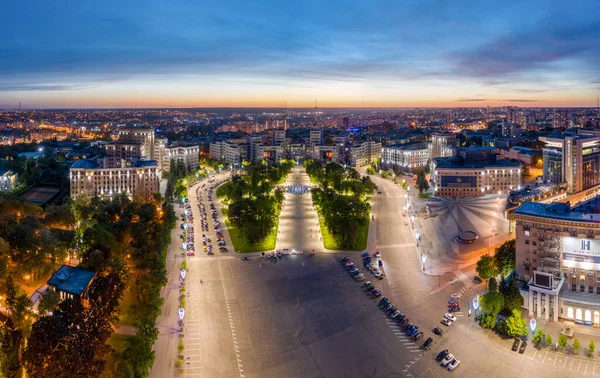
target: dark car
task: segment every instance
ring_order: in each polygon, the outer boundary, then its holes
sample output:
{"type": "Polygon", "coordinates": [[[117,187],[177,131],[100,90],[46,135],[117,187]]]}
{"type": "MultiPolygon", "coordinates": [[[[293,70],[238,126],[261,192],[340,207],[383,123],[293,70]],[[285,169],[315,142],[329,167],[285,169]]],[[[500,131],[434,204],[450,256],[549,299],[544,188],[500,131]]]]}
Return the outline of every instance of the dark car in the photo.
{"type": "Polygon", "coordinates": [[[377,290],[370,293],[370,294],[372,298],[378,298],[382,296],[382,292],[377,290]]]}
{"type": "Polygon", "coordinates": [[[444,333],[442,329],[438,327],[435,327],[433,330],[434,334],[441,336],[444,333]]]}
{"type": "Polygon", "coordinates": [[[422,337],[424,336],[424,332],[421,331],[416,333],[411,337],[411,339],[413,342],[418,340],[422,337]]]}
{"type": "Polygon", "coordinates": [[[440,351],[437,355],[435,359],[437,360],[435,361],[440,361],[444,359],[449,353],[450,352],[447,349],[440,351]]]}
{"type": "Polygon", "coordinates": [[[375,286],[369,285],[365,287],[364,290],[365,292],[369,292],[375,289],[374,287],[375,286]]]}
{"type": "Polygon", "coordinates": [[[434,340],[430,337],[426,339],[426,340],[421,347],[422,350],[428,350],[430,346],[433,341],[434,340]]]}
{"type": "Polygon", "coordinates": [[[403,327],[407,325],[410,320],[407,316],[406,318],[401,321],[398,325],[401,327],[403,327]]]}
{"type": "Polygon", "coordinates": [[[411,323],[409,323],[403,326],[403,331],[408,331],[412,326],[413,328],[413,324],[411,323]]]}
{"type": "Polygon", "coordinates": [[[525,352],[527,346],[527,342],[524,341],[521,345],[521,347],[519,349],[519,353],[522,354],[525,352]]]}
{"type": "Polygon", "coordinates": [[[449,308],[449,312],[457,312],[461,311],[461,308],[459,307],[451,307],[453,308],[449,308]]]}
{"type": "Polygon", "coordinates": [[[477,276],[474,276],[473,281],[474,283],[478,284],[483,282],[481,278],[477,276]]]}
{"type": "Polygon", "coordinates": [[[364,258],[369,257],[369,254],[370,253],[366,252],[362,254],[363,259],[364,258]]]}
{"type": "Polygon", "coordinates": [[[521,342],[519,339],[515,339],[512,346],[512,351],[517,351],[519,348],[519,346],[521,342]]]}
{"type": "Polygon", "coordinates": [[[345,256],[346,257],[344,257],[339,261],[343,264],[350,260],[349,257],[345,256]]]}
{"type": "Polygon", "coordinates": [[[402,313],[398,315],[393,319],[398,323],[401,322],[406,317],[404,313],[403,315],[402,313]]]}
{"type": "Polygon", "coordinates": [[[418,327],[414,326],[413,328],[409,329],[408,333],[407,331],[407,336],[410,337],[417,333],[418,331],[418,327]]]}
{"type": "MultiPolygon", "coordinates": [[[[383,303],[388,302],[390,301],[386,298],[388,297],[384,297],[380,299],[379,304],[380,305],[385,304],[383,303]]],[[[364,284],[360,286],[365,287],[369,284],[370,284],[370,281],[368,281],[364,284]]]]}

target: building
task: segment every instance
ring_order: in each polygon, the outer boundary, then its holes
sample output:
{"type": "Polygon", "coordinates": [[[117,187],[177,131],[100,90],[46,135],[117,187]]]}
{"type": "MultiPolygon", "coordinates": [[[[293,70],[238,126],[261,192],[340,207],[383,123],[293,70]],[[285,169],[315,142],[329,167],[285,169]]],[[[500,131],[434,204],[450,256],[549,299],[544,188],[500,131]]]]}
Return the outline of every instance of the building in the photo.
{"type": "Polygon", "coordinates": [[[256,134],[249,134],[246,139],[247,141],[247,160],[252,161],[256,161],[261,160],[259,150],[259,146],[262,145],[262,135],[256,134]]]}
{"type": "Polygon", "coordinates": [[[273,145],[281,145],[286,143],[286,131],[284,130],[273,130],[273,134],[272,141],[273,145]]]}
{"type": "Polygon", "coordinates": [[[411,143],[384,146],[382,149],[381,160],[382,165],[388,168],[397,167],[404,170],[413,170],[413,169],[426,167],[431,158],[432,144],[425,142],[415,142],[411,143]]]}
{"type": "Polygon", "coordinates": [[[434,192],[436,196],[482,196],[488,194],[508,193],[513,190],[520,190],[522,184],[521,163],[507,160],[501,160],[495,163],[489,164],[465,164],[470,160],[436,158],[432,164],[434,168],[431,176],[431,180],[434,184],[434,192]]]}
{"type": "Polygon", "coordinates": [[[516,138],[520,138],[521,136],[521,132],[522,128],[521,125],[513,123],[505,122],[502,126],[502,136],[505,137],[516,138]]]}
{"type": "Polygon", "coordinates": [[[67,265],[63,265],[56,271],[55,271],[47,282],[50,289],[56,291],[62,300],[69,299],[75,299],[79,300],[83,307],[87,308],[89,304],[89,289],[95,277],[95,272],[67,265]]]}
{"type": "Polygon", "coordinates": [[[117,142],[113,143],[110,143],[105,146],[106,150],[106,155],[110,157],[117,157],[123,159],[130,159],[135,158],[146,157],[147,153],[145,149],[145,145],[143,143],[127,142],[117,142]]]}
{"type": "Polygon", "coordinates": [[[70,192],[71,198],[76,199],[82,197],[94,197],[109,198],[117,194],[125,194],[129,196],[140,195],[152,195],[158,192],[159,188],[160,170],[156,161],[143,159],[126,160],[115,157],[104,156],[88,160],[79,160],[70,167],[70,192]]]}
{"type": "Polygon", "coordinates": [[[538,139],[546,144],[542,151],[543,161],[543,175],[544,181],[559,184],[565,182],[567,183],[569,193],[576,193],[600,184],[600,136],[574,135],[560,137],[541,137],[538,139]]]}
{"type": "Polygon", "coordinates": [[[169,169],[169,162],[166,158],[165,153],[166,148],[168,144],[168,138],[156,138],[154,145],[154,152],[153,159],[157,161],[161,169],[169,169]],[[166,166],[164,165],[166,162],[166,166]]]}
{"type": "Polygon", "coordinates": [[[553,109],[553,115],[552,124],[554,128],[558,128],[567,129],[572,126],[571,113],[570,109],[553,109]]]}
{"type": "Polygon", "coordinates": [[[165,171],[169,171],[170,163],[171,161],[182,162],[189,171],[193,171],[198,169],[199,165],[199,154],[200,150],[199,146],[189,146],[173,145],[165,148],[164,151],[164,157],[163,166],[165,171]]]}
{"type": "MultiPolygon", "coordinates": [[[[363,142],[358,145],[353,145],[349,150],[350,159],[349,162],[350,166],[355,167],[360,167],[369,164],[375,160],[381,158],[382,148],[382,144],[378,142],[369,141],[363,142]]],[[[340,152],[339,149],[340,145],[335,145],[334,147],[338,148],[338,156],[340,152]]],[[[343,150],[343,144],[342,147],[342,152],[343,150]]]]}
{"type": "Polygon", "coordinates": [[[11,170],[0,169],[0,191],[11,191],[18,186],[18,175],[11,170]]]}
{"type": "Polygon", "coordinates": [[[238,144],[227,141],[219,141],[209,144],[209,158],[225,162],[226,164],[235,165],[240,165],[242,160],[242,156],[245,156],[240,145],[238,144]]]}
{"type": "Polygon", "coordinates": [[[501,150],[501,154],[504,159],[509,159],[516,160],[520,162],[524,165],[528,165],[529,166],[535,163],[534,159],[536,151],[530,148],[518,146],[514,146],[508,150],[501,150]]]}
{"type": "Polygon", "coordinates": [[[323,143],[323,131],[324,130],[321,129],[317,130],[311,130],[309,136],[309,143],[316,145],[322,145],[323,143]]]}
{"type": "Polygon", "coordinates": [[[448,147],[456,146],[457,141],[456,134],[452,133],[433,133],[431,137],[431,158],[443,157],[447,157],[452,156],[452,150],[448,147]]]}
{"type": "Polygon", "coordinates": [[[144,144],[144,149],[148,155],[142,157],[146,157],[150,159],[155,159],[155,132],[153,128],[122,128],[118,130],[118,142],[140,143],[144,144]]]}
{"type": "Polygon", "coordinates": [[[522,292],[525,307],[531,316],[542,317],[556,321],[560,318],[571,320],[578,320],[590,322],[596,326],[600,326],[600,197],[595,197],[574,207],[568,203],[556,203],[546,204],[534,202],[526,202],[513,212],[516,223],[516,274],[527,283],[522,292]]]}

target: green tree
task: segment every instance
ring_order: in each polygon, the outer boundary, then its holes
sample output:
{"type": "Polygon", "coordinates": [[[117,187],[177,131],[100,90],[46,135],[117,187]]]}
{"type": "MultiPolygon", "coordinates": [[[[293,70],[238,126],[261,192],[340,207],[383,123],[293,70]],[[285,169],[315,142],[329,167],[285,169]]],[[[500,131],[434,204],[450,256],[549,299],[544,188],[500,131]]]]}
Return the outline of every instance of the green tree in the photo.
{"type": "Polygon", "coordinates": [[[429,185],[427,181],[425,171],[421,169],[417,171],[417,181],[416,183],[420,194],[424,194],[422,193],[425,192],[429,189],[429,185]]]}
{"type": "Polygon", "coordinates": [[[511,311],[516,309],[517,310],[521,308],[523,304],[523,299],[520,293],[517,282],[513,274],[512,276],[511,274],[504,296],[505,305],[508,310],[511,311]]]}
{"type": "Polygon", "coordinates": [[[498,270],[505,276],[508,276],[515,268],[515,257],[516,249],[515,238],[504,243],[498,248],[496,248],[494,259],[495,265],[498,270]]]}
{"type": "Polygon", "coordinates": [[[578,338],[575,338],[573,342],[573,348],[576,353],[578,353],[580,351],[581,347],[580,340],[579,342],[578,338]]]}
{"type": "Polygon", "coordinates": [[[545,335],[544,336],[544,331],[541,329],[537,329],[534,334],[532,339],[535,344],[537,345],[541,342],[545,335]]]}
{"type": "Polygon", "coordinates": [[[589,344],[588,347],[588,351],[590,355],[590,357],[593,357],[593,354],[595,350],[595,343],[593,339],[592,339],[589,344]]]}
{"type": "Polygon", "coordinates": [[[55,290],[49,289],[43,294],[41,298],[38,306],[38,310],[40,315],[46,315],[46,313],[53,312],[58,306],[61,301],[60,296],[55,290]]]}
{"type": "Polygon", "coordinates": [[[553,340],[552,339],[551,335],[549,334],[550,333],[546,334],[546,345],[548,346],[552,345],[553,340]]]}
{"type": "Polygon", "coordinates": [[[482,327],[487,328],[493,328],[497,321],[497,314],[501,311],[504,306],[504,298],[500,293],[496,292],[489,292],[482,297],[481,298],[481,303],[483,311],[485,315],[482,321],[482,327]]]}
{"type": "Polygon", "coordinates": [[[497,271],[495,267],[493,258],[487,254],[482,255],[476,265],[476,270],[479,276],[484,279],[487,279],[497,274],[497,271]]]}
{"type": "Polygon", "coordinates": [[[494,292],[492,293],[498,292],[498,285],[496,280],[495,277],[491,277],[488,282],[488,288],[489,292],[494,292]]]}
{"type": "Polygon", "coordinates": [[[512,310],[511,314],[506,320],[506,332],[508,336],[514,337],[524,335],[526,334],[527,330],[525,319],[521,318],[521,312],[518,310],[512,310]]]}
{"type": "Polygon", "coordinates": [[[562,333],[559,337],[558,343],[559,347],[564,348],[566,348],[567,344],[567,336],[563,334],[562,333]]]}

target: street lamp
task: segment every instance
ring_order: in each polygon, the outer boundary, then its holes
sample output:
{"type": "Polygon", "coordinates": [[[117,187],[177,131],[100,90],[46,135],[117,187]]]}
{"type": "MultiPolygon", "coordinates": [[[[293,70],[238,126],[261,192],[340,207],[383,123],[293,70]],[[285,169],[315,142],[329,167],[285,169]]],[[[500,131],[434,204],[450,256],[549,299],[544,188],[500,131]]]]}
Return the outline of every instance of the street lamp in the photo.
{"type": "Polygon", "coordinates": [[[425,265],[427,257],[424,253],[421,253],[421,258],[423,266],[422,268],[424,272],[425,270],[425,265]]]}

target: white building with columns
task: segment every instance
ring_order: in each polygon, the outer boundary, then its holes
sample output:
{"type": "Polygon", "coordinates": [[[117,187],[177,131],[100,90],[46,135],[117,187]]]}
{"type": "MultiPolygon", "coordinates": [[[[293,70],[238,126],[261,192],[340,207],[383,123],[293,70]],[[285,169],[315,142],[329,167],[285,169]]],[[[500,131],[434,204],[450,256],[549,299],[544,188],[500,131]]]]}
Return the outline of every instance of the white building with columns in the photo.
{"type": "Polygon", "coordinates": [[[571,207],[569,202],[547,204],[527,202],[513,212],[516,222],[516,271],[520,280],[526,283],[521,292],[524,297],[524,306],[529,312],[530,316],[556,321],[560,318],[577,322],[585,322],[590,325],[600,326],[600,196],[571,207]]]}

